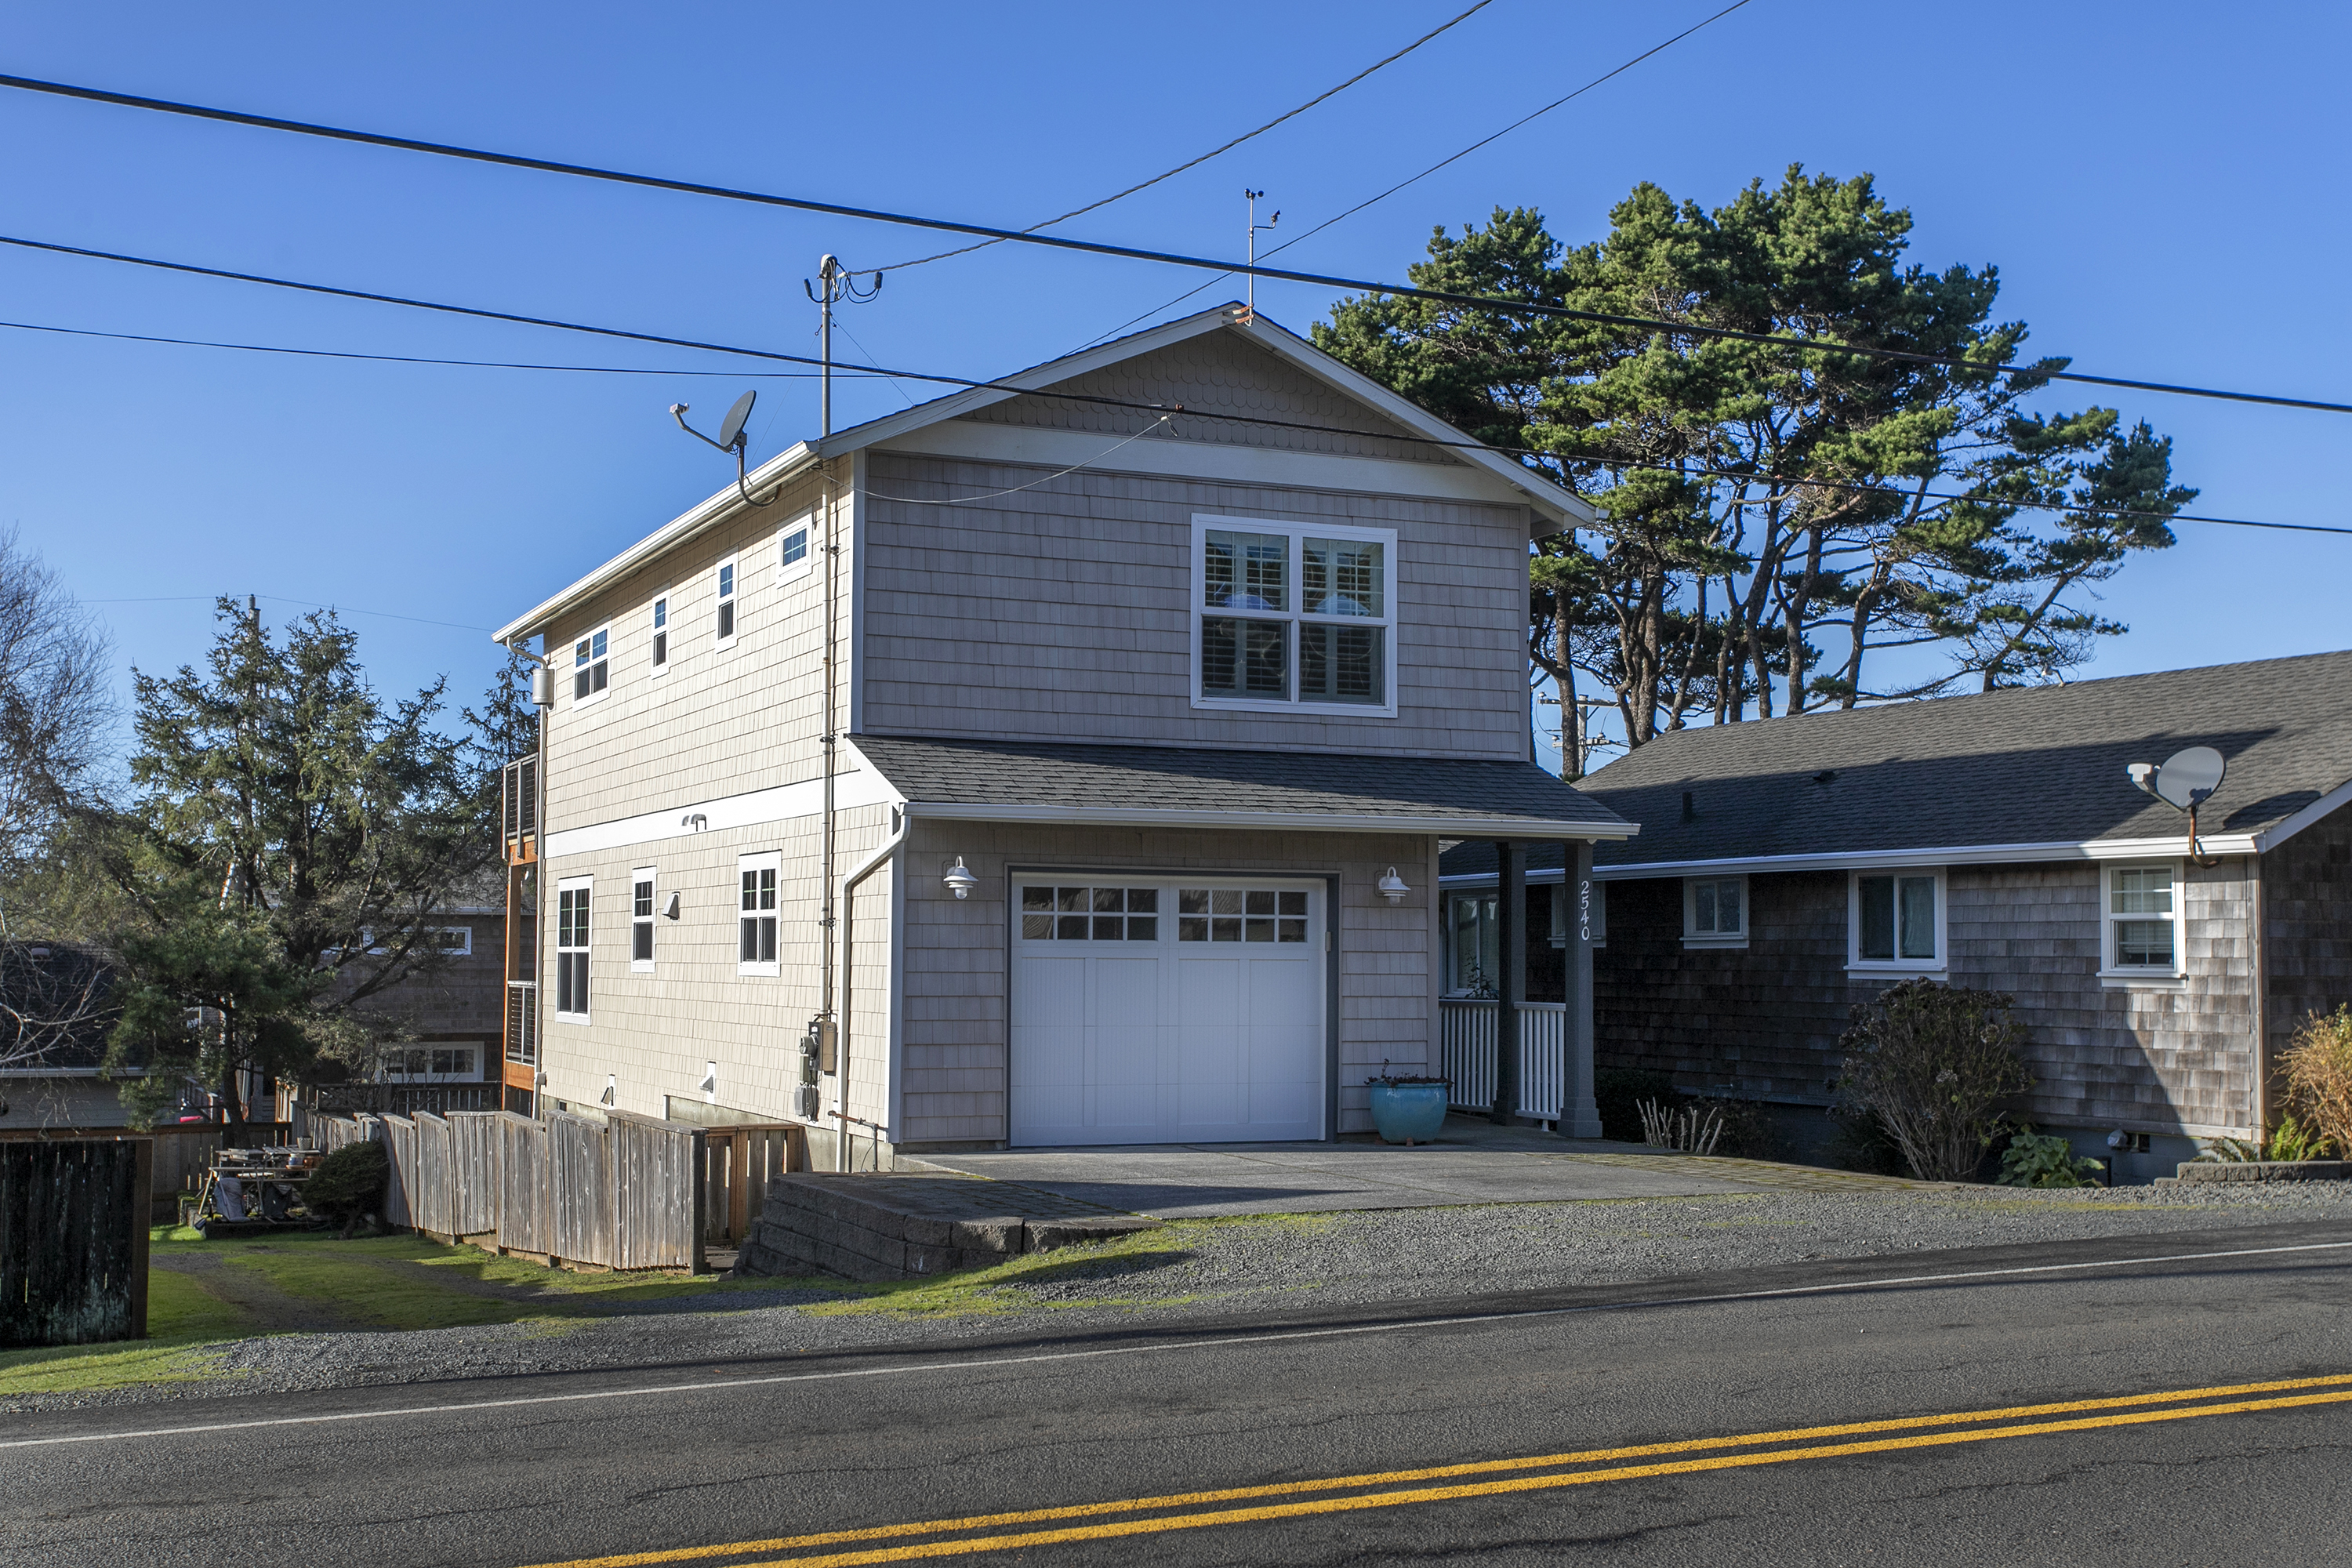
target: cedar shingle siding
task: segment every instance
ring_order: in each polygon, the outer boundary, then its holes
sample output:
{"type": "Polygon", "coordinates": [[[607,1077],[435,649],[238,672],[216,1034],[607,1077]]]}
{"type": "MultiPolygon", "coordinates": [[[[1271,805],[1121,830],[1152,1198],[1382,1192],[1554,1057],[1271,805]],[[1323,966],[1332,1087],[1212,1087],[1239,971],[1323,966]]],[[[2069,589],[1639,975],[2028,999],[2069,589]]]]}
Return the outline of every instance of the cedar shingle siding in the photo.
{"type": "Polygon", "coordinates": [[[2312,1012],[2328,1013],[2352,999],[2352,806],[2336,811],[2263,858],[2262,875],[2264,911],[2263,942],[2269,1044],[2273,1054],[2284,1048],[2297,1026],[2312,1012]]]}

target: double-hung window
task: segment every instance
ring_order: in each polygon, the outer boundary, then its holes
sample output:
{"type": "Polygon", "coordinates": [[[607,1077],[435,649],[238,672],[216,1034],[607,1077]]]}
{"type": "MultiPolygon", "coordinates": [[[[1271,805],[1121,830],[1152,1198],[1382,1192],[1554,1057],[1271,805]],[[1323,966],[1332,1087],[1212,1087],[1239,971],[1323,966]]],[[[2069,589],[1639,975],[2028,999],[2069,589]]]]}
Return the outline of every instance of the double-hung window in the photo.
{"type": "Polygon", "coordinates": [[[1685,945],[1690,947],[1746,946],[1748,934],[1748,914],[1746,877],[1685,879],[1684,883],[1685,945]]]}
{"type": "Polygon", "coordinates": [[[668,607],[667,595],[656,598],[651,607],[651,664],[655,674],[666,672],[668,662],[668,607]]]}
{"type": "Polygon", "coordinates": [[[2179,879],[2175,864],[2122,865],[2105,868],[2105,961],[2108,973],[2168,979],[2179,974],[2179,879]]]}
{"type": "Polygon", "coordinates": [[[813,520],[803,519],[786,526],[779,534],[779,583],[793,580],[811,569],[814,560],[811,550],[813,520]]]}
{"type": "Polygon", "coordinates": [[[779,855],[772,853],[739,857],[739,973],[772,975],[779,973],[777,936],[777,887],[779,855]]]}
{"type": "Polygon", "coordinates": [[[574,1021],[586,1021],[589,1015],[589,967],[593,879],[571,879],[559,883],[556,954],[556,1016],[574,1021]]]}
{"type": "Polygon", "coordinates": [[[639,868],[632,872],[631,939],[631,966],[634,973],[650,973],[654,966],[654,931],[656,885],[656,872],[654,868],[639,868]]]}
{"type": "Polygon", "coordinates": [[[1488,997],[1497,994],[1500,963],[1497,895],[1491,893],[1454,893],[1446,897],[1444,931],[1444,980],[1446,995],[1488,997]]]}
{"type": "Polygon", "coordinates": [[[573,700],[575,706],[602,699],[607,690],[609,675],[608,647],[608,628],[601,628],[574,643],[573,700]]]}
{"type": "Polygon", "coordinates": [[[1946,965],[1944,878],[1933,869],[1908,869],[1885,872],[1855,872],[1852,879],[1850,896],[1850,968],[1911,972],[1943,969],[1946,965]]]}
{"type": "Polygon", "coordinates": [[[731,557],[720,563],[718,573],[718,599],[715,621],[717,645],[721,647],[730,647],[736,636],[737,610],[738,563],[731,557]]]}
{"type": "Polygon", "coordinates": [[[1195,517],[1192,572],[1194,705],[1270,710],[1331,710],[1395,714],[1394,583],[1395,532],[1326,524],[1306,527],[1260,520],[1203,516],[1195,517]]]}

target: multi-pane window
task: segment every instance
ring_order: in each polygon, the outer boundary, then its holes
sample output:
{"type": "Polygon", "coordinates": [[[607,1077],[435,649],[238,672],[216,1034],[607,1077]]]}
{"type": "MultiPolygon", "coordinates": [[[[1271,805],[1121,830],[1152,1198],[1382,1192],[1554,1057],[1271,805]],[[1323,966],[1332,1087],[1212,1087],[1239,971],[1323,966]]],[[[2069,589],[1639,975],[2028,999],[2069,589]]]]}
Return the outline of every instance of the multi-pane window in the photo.
{"type": "Polygon", "coordinates": [[[600,629],[575,643],[573,690],[575,703],[590,700],[603,694],[608,687],[607,629],[600,629]]]}
{"type": "Polygon", "coordinates": [[[634,870],[632,879],[631,932],[631,958],[633,969],[651,969],[654,957],[655,870],[649,868],[634,870]]]}
{"type": "Polygon", "coordinates": [[[657,672],[665,669],[668,661],[667,601],[666,596],[654,600],[651,611],[651,630],[652,667],[657,672]]]}
{"type": "Polygon", "coordinates": [[[2118,867],[2108,869],[2107,922],[2110,931],[2111,967],[2176,972],[2177,958],[2176,939],[2177,889],[2174,869],[2169,866],[2118,867]]]}
{"type": "Polygon", "coordinates": [[[1179,942],[1305,943],[1308,941],[1307,894],[1303,890],[1223,889],[1179,889],[1177,896],[1177,934],[1179,942]]]}
{"type": "Polygon", "coordinates": [[[1685,939],[1692,941],[1735,941],[1747,936],[1746,879],[1738,877],[1720,879],[1689,879],[1685,880],[1685,939]]]}
{"type": "Polygon", "coordinates": [[[1021,934],[1026,940],[1150,942],[1160,940],[1160,889],[1150,888],[1024,885],[1021,893],[1021,934]]]}
{"type": "Polygon", "coordinates": [[[722,646],[731,642],[736,634],[737,563],[731,559],[720,564],[718,576],[718,603],[716,614],[716,635],[718,642],[722,646]]]}
{"type": "Polygon", "coordinates": [[[1197,700],[1205,701],[1391,707],[1393,605],[1389,576],[1394,534],[1367,531],[1286,529],[1272,522],[1224,527],[1243,520],[1197,519],[1197,700]]]}
{"type": "Polygon", "coordinates": [[[382,1054],[379,1078],[386,1081],[472,1079],[478,1077],[477,1046],[418,1047],[387,1049],[382,1054]]]}
{"type": "Polygon", "coordinates": [[[1445,987],[1448,994],[1489,997],[1496,995],[1500,957],[1497,896],[1494,894],[1459,893],[1447,896],[1445,906],[1445,987]]]}
{"type": "Polygon", "coordinates": [[[759,973],[777,973],[777,897],[778,857],[771,855],[741,858],[739,861],[739,972],[759,973]]]}
{"type": "Polygon", "coordinates": [[[561,1016],[585,1017],[589,1013],[589,963],[592,881],[559,885],[556,965],[556,1013],[561,1016]]]}
{"type": "Polygon", "coordinates": [[[779,563],[782,577],[793,577],[805,568],[809,559],[810,528],[805,522],[785,530],[781,536],[779,563]]]}
{"type": "Polygon", "coordinates": [[[1864,963],[1933,963],[1940,960],[1937,904],[1938,879],[1933,872],[1902,872],[1887,874],[1858,874],[1853,879],[1854,961],[1864,963]]]}

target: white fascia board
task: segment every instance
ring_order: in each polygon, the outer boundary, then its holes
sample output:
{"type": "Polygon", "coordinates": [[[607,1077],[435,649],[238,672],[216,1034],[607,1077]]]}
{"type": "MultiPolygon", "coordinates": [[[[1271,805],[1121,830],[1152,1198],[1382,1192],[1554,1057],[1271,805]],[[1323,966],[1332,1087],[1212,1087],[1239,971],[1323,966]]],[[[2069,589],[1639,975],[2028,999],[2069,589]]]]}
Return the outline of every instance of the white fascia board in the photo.
{"type": "MultiPolygon", "coordinates": [[[[547,832],[541,851],[543,860],[616,849],[813,816],[823,809],[824,782],[821,776],[789,784],[704,801],[684,803],[621,819],[547,832]]],[[[868,766],[835,773],[835,807],[843,809],[898,801],[887,780],[868,766]]]]}
{"type": "MultiPolygon", "coordinates": [[[[1957,866],[2048,861],[2177,858],[2187,853],[2186,831],[2171,837],[1927,847],[1824,854],[1735,858],[1609,866],[1594,868],[1595,880],[1627,880],[1698,874],[1761,873],[1858,869],[1884,867],[1957,866]]],[[[2206,854],[2220,856],[2260,853],[2252,835],[2200,835],[2199,843],[2206,854]]],[[[1462,873],[1440,878],[1445,885],[1473,885],[1494,882],[1495,873],[1462,873]]],[[[1558,868],[1527,872],[1527,881],[1559,881],[1562,874],[1558,868]]]]}
{"type": "Polygon", "coordinates": [[[1353,814],[1031,805],[984,803],[909,802],[906,807],[908,816],[933,820],[1079,826],[1188,827],[1275,831],[1422,834],[1475,838],[1621,840],[1638,829],[1581,823],[1459,816],[1374,816],[1353,814]]]}
{"type": "MultiPolygon", "coordinates": [[[[2289,838],[2352,802],[2352,781],[2347,781],[2306,807],[2281,822],[2252,836],[2255,853],[2266,853],[2289,838]]],[[[2210,850],[2216,840],[2211,837],[2200,835],[2200,841],[2210,850]]]]}
{"type": "MultiPolygon", "coordinates": [[[[747,508],[737,487],[730,485],[494,633],[493,641],[503,644],[541,633],[553,620],[586,598],[628,574],[668,549],[747,508]]],[[[765,487],[791,482],[820,459],[818,448],[800,441],[747,475],[744,487],[755,492],[765,487]]]]}

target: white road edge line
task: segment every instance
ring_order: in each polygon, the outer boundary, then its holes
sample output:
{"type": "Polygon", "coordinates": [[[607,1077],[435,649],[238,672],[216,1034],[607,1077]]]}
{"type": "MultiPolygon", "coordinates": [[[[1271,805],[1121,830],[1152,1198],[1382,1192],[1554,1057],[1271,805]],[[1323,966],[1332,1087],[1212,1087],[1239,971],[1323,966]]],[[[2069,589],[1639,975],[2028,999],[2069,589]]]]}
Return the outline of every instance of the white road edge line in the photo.
{"type": "Polygon", "coordinates": [[[1366,1324],[986,1359],[938,1361],[905,1365],[770,1375],[372,1410],[0,1441],[0,1449],[58,1446],[512,1408],[940,1372],[969,1371],[1250,1344],[1391,1332],[1668,1307],[1715,1304],[1853,1291],[1890,1287],[2207,1260],[2352,1249],[2352,1241],[2345,1241],[1896,1277],[1801,1287],[1418,1320],[1408,1322],[1366,1324]]]}

